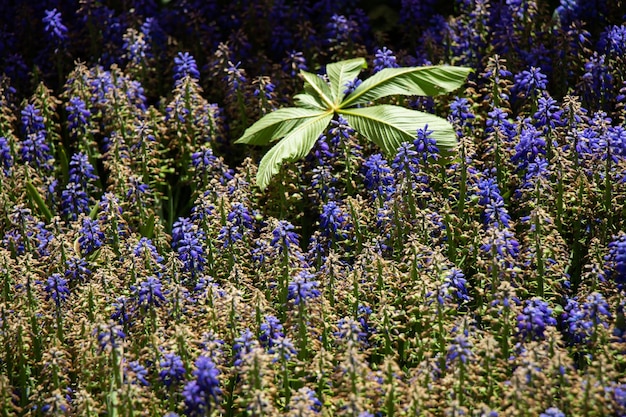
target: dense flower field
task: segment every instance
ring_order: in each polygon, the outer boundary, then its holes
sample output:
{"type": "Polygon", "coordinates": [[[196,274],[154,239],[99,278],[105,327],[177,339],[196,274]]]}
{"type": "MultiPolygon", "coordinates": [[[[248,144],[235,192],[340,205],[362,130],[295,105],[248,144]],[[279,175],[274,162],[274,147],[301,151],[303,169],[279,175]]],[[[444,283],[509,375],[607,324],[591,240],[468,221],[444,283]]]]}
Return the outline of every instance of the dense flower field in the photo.
{"type": "Polygon", "coordinates": [[[153,416],[626,416],[626,5],[623,1],[409,0],[383,2],[340,0],[318,2],[185,0],[71,1],[10,1],[0,15],[0,415],[153,416]],[[335,118],[305,160],[285,164],[264,191],[254,185],[258,164],[267,148],[233,144],[246,128],[267,113],[288,105],[302,88],[301,69],[323,75],[326,64],[364,56],[369,64],[362,79],[387,67],[450,64],[474,69],[463,88],[440,97],[389,97],[386,102],[437,114],[455,126],[459,146],[451,153],[439,149],[427,125],[391,156],[362,138],[341,118],[335,118]]]}

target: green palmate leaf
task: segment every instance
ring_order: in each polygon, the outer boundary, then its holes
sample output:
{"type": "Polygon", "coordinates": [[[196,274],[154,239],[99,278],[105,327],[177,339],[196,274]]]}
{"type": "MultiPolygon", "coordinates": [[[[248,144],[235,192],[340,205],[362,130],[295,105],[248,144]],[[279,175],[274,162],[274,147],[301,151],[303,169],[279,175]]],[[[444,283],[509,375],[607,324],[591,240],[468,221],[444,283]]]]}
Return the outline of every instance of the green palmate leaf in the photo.
{"type": "Polygon", "coordinates": [[[334,113],[330,110],[304,121],[296,127],[268,152],[264,156],[260,162],[257,174],[257,184],[261,189],[265,189],[274,175],[278,173],[284,161],[294,161],[305,157],[311,150],[319,137],[330,122],[334,113]]]}
{"type": "Polygon", "coordinates": [[[306,122],[312,118],[318,117],[321,114],[325,114],[326,110],[297,107],[289,107],[276,110],[264,116],[244,132],[244,134],[234,143],[244,143],[256,145],[265,145],[284,136],[301,124],[306,122]]]}
{"type": "Polygon", "coordinates": [[[313,95],[318,98],[327,108],[335,108],[332,98],[332,93],[330,88],[328,84],[318,76],[314,74],[301,70],[300,72],[303,77],[305,81],[305,91],[309,94],[313,95]]]}
{"type": "Polygon", "coordinates": [[[309,94],[298,94],[294,96],[294,103],[299,107],[311,109],[325,110],[329,109],[319,99],[309,94]]]}
{"type": "Polygon", "coordinates": [[[326,65],[326,70],[330,83],[330,87],[333,101],[337,106],[342,101],[345,95],[346,84],[356,78],[362,69],[367,67],[367,64],[364,58],[356,58],[326,65]]]}
{"type": "Polygon", "coordinates": [[[402,142],[414,142],[417,130],[427,125],[429,130],[433,130],[432,136],[437,142],[438,147],[445,149],[450,149],[456,146],[456,136],[452,125],[444,119],[434,115],[391,105],[380,105],[364,108],[353,108],[340,110],[339,113],[347,119],[350,126],[365,137],[378,145],[389,155],[394,155],[402,142]]]}
{"type": "Polygon", "coordinates": [[[387,68],[380,71],[361,83],[341,104],[341,108],[349,107],[370,102],[385,97],[393,95],[411,95],[432,96],[453,91],[463,85],[468,74],[472,71],[470,68],[449,66],[431,66],[427,67],[387,68]]]}

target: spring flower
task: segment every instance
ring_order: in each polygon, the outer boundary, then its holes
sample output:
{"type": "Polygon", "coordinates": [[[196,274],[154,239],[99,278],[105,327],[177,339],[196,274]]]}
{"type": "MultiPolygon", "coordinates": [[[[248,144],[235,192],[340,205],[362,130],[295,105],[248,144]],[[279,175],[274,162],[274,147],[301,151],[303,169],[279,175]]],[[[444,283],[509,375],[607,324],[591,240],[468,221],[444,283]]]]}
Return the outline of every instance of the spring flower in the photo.
{"type": "Polygon", "coordinates": [[[609,252],[605,259],[605,274],[615,280],[615,281],[621,288],[626,282],[626,233],[621,232],[608,246],[609,252]]]}
{"type": "Polygon", "coordinates": [[[68,129],[73,132],[85,132],[87,126],[91,117],[91,111],[87,107],[86,103],[78,96],[74,96],[70,98],[66,107],[68,122],[68,129]]]}
{"type": "Polygon", "coordinates": [[[458,361],[464,364],[466,364],[469,358],[471,358],[473,355],[471,348],[472,346],[465,334],[460,333],[455,336],[453,342],[449,346],[447,352],[446,359],[446,363],[450,365],[458,361]]]}
{"type": "Polygon", "coordinates": [[[118,296],[111,304],[113,311],[110,316],[110,319],[113,320],[121,325],[128,326],[132,324],[131,322],[134,310],[134,307],[130,301],[129,297],[123,296],[118,296]]]}
{"type": "Polygon", "coordinates": [[[165,353],[159,364],[160,369],[159,376],[164,385],[169,388],[172,386],[177,384],[182,381],[186,373],[186,369],[182,360],[179,356],[173,353],[165,353]]]}
{"type": "Polygon", "coordinates": [[[92,272],[88,267],[87,261],[84,258],[72,257],[66,261],[66,266],[65,277],[71,281],[69,282],[85,282],[88,277],[91,276],[92,272]]]}
{"type": "Polygon", "coordinates": [[[263,324],[262,322],[259,329],[260,331],[259,340],[262,346],[267,347],[272,347],[276,340],[280,338],[285,336],[283,326],[280,322],[279,319],[272,315],[266,315],[263,324]]]}
{"type": "Polygon", "coordinates": [[[138,305],[142,306],[147,309],[152,306],[159,307],[165,303],[168,303],[162,291],[162,285],[159,279],[153,276],[151,276],[140,282],[139,287],[134,290],[137,297],[138,305]]]}
{"type": "Polygon", "coordinates": [[[499,188],[495,179],[488,177],[480,179],[477,185],[477,194],[479,197],[479,204],[484,207],[484,211],[483,216],[485,224],[508,228],[509,226],[510,216],[504,204],[504,200],[500,193],[499,188]]]}
{"type": "Polygon", "coordinates": [[[364,177],[364,181],[367,188],[374,191],[374,198],[382,197],[385,200],[389,200],[395,189],[393,172],[386,160],[381,154],[373,154],[365,160],[363,165],[364,177]]]}
{"type": "Polygon", "coordinates": [[[538,416],[541,417],[566,417],[565,413],[561,412],[558,408],[554,407],[550,407],[538,416]]]}
{"type": "Polygon", "coordinates": [[[82,222],[82,226],[80,230],[80,236],[78,241],[80,245],[81,250],[84,254],[88,254],[101,247],[104,243],[104,234],[101,230],[98,222],[89,218],[85,217],[82,222]]]}
{"type": "Polygon", "coordinates": [[[292,356],[297,355],[297,351],[291,339],[287,337],[280,337],[275,339],[272,345],[268,350],[268,353],[273,354],[277,356],[277,360],[281,360],[288,361],[292,356]]]}
{"type": "Polygon", "coordinates": [[[67,34],[68,30],[66,26],[62,23],[62,17],[60,12],[56,8],[51,10],[45,10],[45,15],[42,20],[45,26],[45,30],[48,35],[54,40],[60,43],[67,40],[67,34]]]}
{"type": "Polygon", "coordinates": [[[13,165],[13,158],[8,140],[4,137],[0,137],[0,168],[1,166],[5,177],[9,176],[11,172],[11,168],[13,165]]]}
{"type": "Polygon", "coordinates": [[[341,231],[345,230],[347,220],[346,216],[342,211],[339,205],[334,201],[330,201],[323,205],[319,220],[321,233],[324,236],[336,239],[340,239],[345,238],[345,234],[341,231]]]}
{"type": "Polygon", "coordinates": [[[64,278],[61,274],[55,273],[48,277],[45,286],[46,295],[46,299],[52,298],[58,308],[61,304],[69,297],[70,291],[68,285],[68,280],[64,278]]]}
{"type": "Polygon", "coordinates": [[[282,253],[286,247],[288,251],[291,246],[299,247],[299,235],[292,231],[296,228],[292,224],[284,220],[280,220],[275,228],[272,232],[273,238],[270,243],[271,247],[278,248],[279,253],[282,253]]]}
{"type": "Polygon", "coordinates": [[[94,168],[88,159],[87,155],[82,152],[78,152],[71,157],[69,164],[69,182],[81,185],[84,190],[88,190],[88,184],[98,179],[98,178],[95,174],[94,168]]]}
{"type": "Polygon", "coordinates": [[[141,364],[137,361],[132,361],[127,364],[125,375],[124,373],[124,378],[130,380],[130,384],[136,384],[145,386],[149,386],[150,384],[146,378],[148,375],[148,370],[141,364]]]}
{"type": "Polygon", "coordinates": [[[243,357],[247,354],[251,352],[254,348],[258,346],[258,342],[255,338],[253,333],[247,328],[246,328],[239,337],[235,339],[232,349],[234,354],[234,358],[233,365],[238,368],[243,362],[243,357]]]}
{"type": "Polygon", "coordinates": [[[204,356],[199,356],[195,362],[195,369],[192,373],[195,379],[187,382],[183,389],[182,394],[186,408],[186,414],[190,416],[202,416],[209,415],[213,409],[217,406],[219,396],[221,393],[219,377],[220,372],[213,361],[209,358],[204,356]]]}
{"type": "Polygon", "coordinates": [[[520,73],[515,75],[514,79],[515,81],[514,90],[522,93],[524,97],[539,96],[542,90],[547,89],[547,76],[541,72],[541,68],[532,67],[528,70],[525,70],[520,73]]]}
{"type": "Polygon", "coordinates": [[[311,412],[318,414],[321,409],[322,405],[321,401],[317,397],[315,391],[310,388],[305,386],[306,387],[299,388],[297,392],[292,396],[288,407],[289,411],[288,417],[299,417],[311,415],[311,412]]]}
{"type": "Polygon", "coordinates": [[[291,51],[288,56],[283,67],[283,71],[289,73],[292,78],[296,78],[300,71],[301,70],[307,71],[308,67],[304,56],[302,52],[296,51],[291,51]]]}
{"type": "Polygon", "coordinates": [[[178,52],[177,56],[174,59],[174,79],[177,84],[184,78],[188,76],[193,79],[197,81],[199,80],[200,76],[194,57],[187,52],[178,52]]]}
{"type": "Polygon", "coordinates": [[[51,163],[53,158],[51,154],[50,155],[51,150],[46,140],[46,134],[45,130],[39,130],[41,131],[34,132],[27,135],[26,139],[21,142],[20,155],[23,162],[32,163],[34,167],[39,167],[48,170],[52,169],[51,163]]]}
{"type": "Polygon", "coordinates": [[[537,112],[532,116],[536,121],[536,127],[539,128],[543,127],[545,133],[548,129],[552,130],[559,126],[563,125],[562,115],[564,110],[560,110],[556,100],[552,99],[546,92],[538,99],[537,112]]]}
{"type": "Polygon", "coordinates": [[[428,129],[428,125],[425,125],[423,129],[417,129],[417,134],[416,138],[413,143],[415,149],[420,156],[422,163],[426,163],[428,159],[438,160],[439,154],[439,150],[436,144],[436,140],[432,136],[433,131],[428,129]]]}
{"type": "Polygon", "coordinates": [[[453,101],[450,104],[450,114],[449,118],[463,126],[468,124],[470,120],[475,118],[474,114],[471,111],[470,104],[468,99],[463,97],[455,97],[453,101]]]}
{"type": "Polygon", "coordinates": [[[204,232],[196,227],[188,218],[180,218],[173,224],[172,235],[172,247],[177,251],[179,259],[184,263],[185,270],[194,274],[203,270],[205,262],[204,253],[204,249],[201,243],[204,239],[204,232]]]}
{"type": "Polygon", "coordinates": [[[626,52],[626,26],[624,25],[616,26],[618,25],[612,25],[604,35],[600,43],[601,48],[603,47],[607,53],[611,53],[615,57],[623,56],[626,52]]]}
{"type": "Polygon", "coordinates": [[[362,82],[362,80],[357,77],[352,80],[349,81],[348,80],[344,86],[343,94],[348,95],[354,91],[362,82]]]}
{"type": "Polygon", "coordinates": [[[392,51],[387,48],[386,46],[381,49],[377,49],[375,53],[373,72],[375,73],[385,68],[396,68],[399,66],[396,62],[396,58],[392,51]]]}
{"type": "Polygon", "coordinates": [[[397,153],[393,161],[391,166],[395,169],[398,174],[403,175],[408,172],[414,174],[419,172],[419,159],[417,151],[416,152],[415,147],[412,143],[404,142],[398,147],[397,153]]]}
{"type": "Polygon", "coordinates": [[[225,78],[224,78],[227,83],[229,87],[229,91],[232,93],[239,91],[240,86],[244,85],[247,81],[244,70],[239,68],[240,62],[234,64],[229,61],[228,63],[228,67],[224,70],[227,74],[225,78]]]}
{"type": "Polygon", "coordinates": [[[521,339],[534,340],[542,340],[544,337],[544,333],[547,327],[556,325],[556,321],[552,316],[552,310],[545,301],[537,297],[527,300],[526,301],[522,313],[517,316],[517,324],[518,334],[521,339]]]}
{"type": "Polygon", "coordinates": [[[348,40],[350,36],[350,32],[354,29],[354,24],[349,19],[342,15],[335,14],[331,16],[331,21],[326,25],[327,33],[327,38],[328,42],[339,42],[348,40]]]}
{"type": "Polygon", "coordinates": [[[76,220],[79,214],[85,214],[89,212],[89,199],[87,194],[81,185],[71,182],[69,182],[61,194],[61,211],[64,216],[72,220],[76,220]]]}
{"type": "Polygon", "coordinates": [[[101,351],[110,350],[115,350],[119,348],[123,342],[126,337],[126,335],[123,331],[121,326],[111,323],[106,325],[102,325],[96,328],[95,333],[97,336],[97,340],[101,351]]]}
{"type": "Polygon", "coordinates": [[[538,157],[546,155],[546,140],[537,129],[531,126],[528,126],[523,128],[520,134],[519,142],[515,147],[516,153],[511,157],[511,161],[517,163],[519,169],[524,169],[531,163],[535,161],[538,157]]]}
{"type": "Polygon", "coordinates": [[[317,289],[319,286],[319,281],[313,280],[314,276],[308,272],[302,271],[295,277],[291,281],[288,286],[288,299],[291,300],[297,305],[301,302],[306,302],[307,299],[319,297],[322,293],[317,289]]]}
{"type": "Polygon", "coordinates": [[[454,267],[446,276],[444,282],[444,287],[446,288],[446,292],[454,296],[459,305],[466,302],[470,300],[467,287],[467,281],[462,271],[454,267]]]}

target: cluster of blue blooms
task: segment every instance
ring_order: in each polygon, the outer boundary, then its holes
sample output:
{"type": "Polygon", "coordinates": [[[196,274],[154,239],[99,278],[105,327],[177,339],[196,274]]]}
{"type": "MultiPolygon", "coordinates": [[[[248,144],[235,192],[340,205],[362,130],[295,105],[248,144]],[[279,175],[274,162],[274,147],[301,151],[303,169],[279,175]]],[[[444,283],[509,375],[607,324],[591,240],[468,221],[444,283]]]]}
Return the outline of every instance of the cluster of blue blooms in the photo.
{"type": "MultiPolygon", "coordinates": [[[[10,2],[0,17],[0,319],[0,415],[94,415],[215,416],[221,415],[350,416],[434,415],[508,416],[626,415],[626,383],[623,358],[626,340],[626,46],[626,17],[618,2],[563,0],[559,2],[467,0],[405,0],[386,5],[347,0],[331,2],[248,2],[131,0],[124,2],[10,2]],[[344,117],[338,116],[316,141],[308,158],[287,163],[263,193],[253,185],[262,149],[231,144],[253,121],[289,103],[302,87],[299,71],[310,71],[327,81],[326,63],[361,56],[368,60],[363,73],[378,77],[404,66],[451,64],[474,68],[464,89],[434,98],[384,98],[389,103],[445,116],[455,130],[459,145],[452,152],[439,146],[434,126],[424,125],[391,153],[360,137],[344,117]]],[[[348,95],[363,82],[357,77],[342,86],[348,95]]]]}

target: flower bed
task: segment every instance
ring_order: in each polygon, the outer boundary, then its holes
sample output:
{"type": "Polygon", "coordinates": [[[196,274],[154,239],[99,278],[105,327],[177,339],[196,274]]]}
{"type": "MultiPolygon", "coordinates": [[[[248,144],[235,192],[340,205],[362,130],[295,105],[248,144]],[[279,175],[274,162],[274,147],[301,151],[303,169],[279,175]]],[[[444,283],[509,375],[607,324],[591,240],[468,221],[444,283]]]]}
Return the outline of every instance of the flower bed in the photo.
{"type": "Polygon", "coordinates": [[[383,5],[345,0],[330,2],[138,1],[124,2],[16,2],[0,15],[0,341],[0,415],[299,416],[626,416],[626,226],[626,61],[626,17],[618,2],[586,2],[404,1],[383,5]],[[451,123],[459,143],[445,150],[426,125],[390,154],[359,134],[341,116],[333,119],[305,158],[285,162],[262,190],[255,183],[260,161],[269,148],[234,143],[254,122],[277,109],[291,106],[302,88],[301,69],[324,77],[325,64],[364,56],[369,68],[345,86],[348,96],[366,78],[388,68],[451,64],[474,69],[461,89],[435,97],[385,96],[383,103],[434,114],[451,123]]]}

